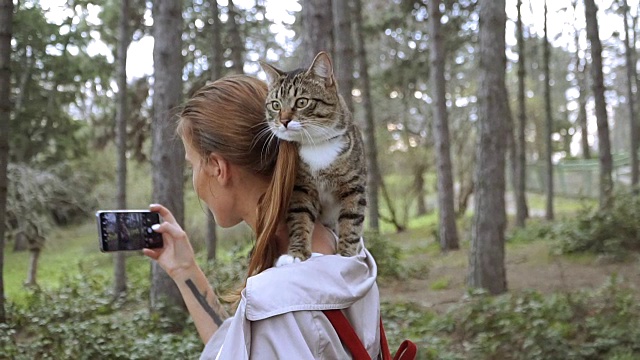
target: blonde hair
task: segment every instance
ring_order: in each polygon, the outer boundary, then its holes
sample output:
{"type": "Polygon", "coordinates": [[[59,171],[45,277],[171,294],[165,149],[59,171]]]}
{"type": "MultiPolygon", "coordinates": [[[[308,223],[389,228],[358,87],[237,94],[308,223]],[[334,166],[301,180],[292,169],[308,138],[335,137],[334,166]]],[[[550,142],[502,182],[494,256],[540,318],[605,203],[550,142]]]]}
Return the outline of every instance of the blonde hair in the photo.
{"type": "Polygon", "coordinates": [[[207,84],[197,91],[186,103],[180,116],[177,131],[184,141],[193,147],[203,159],[207,159],[211,153],[217,153],[233,164],[241,166],[259,175],[271,178],[268,188],[257,206],[256,242],[249,264],[247,276],[255,275],[271,267],[278,253],[274,237],[278,224],[285,215],[294,185],[297,163],[297,149],[294,144],[282,141],[276,141],[269,130],[265,117],[266,84],[259,80],[245,75],[231,75],[207,84]]]}

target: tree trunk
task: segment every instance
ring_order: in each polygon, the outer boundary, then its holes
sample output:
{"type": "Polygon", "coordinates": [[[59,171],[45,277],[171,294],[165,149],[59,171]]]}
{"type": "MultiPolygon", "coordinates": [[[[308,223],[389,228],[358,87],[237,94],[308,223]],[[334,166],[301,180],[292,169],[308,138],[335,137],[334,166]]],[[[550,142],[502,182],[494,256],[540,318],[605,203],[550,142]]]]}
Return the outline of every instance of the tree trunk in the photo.
{"type": "Polygon", "coordinates": [[[216,260],[217,244],[218,237],[217,234],[217,226],[215,220],[211,211],[207,209],[206,211],[207,215],[207,226],[206,239],[205,239],[207,255],[207,260],[216,260]]]}
{"type": "MultiPolygon", "coordinates": [[[[212,11],[212,53],[210,65],[211,69],[211,80],[214,81],[222,77],[224,67],[223,54],[224,50],[222,45],[221,36],[222,27],[219,17],[219,8],[216,0],[211,0],[210,4],[212,11]]],[[[213,260],[216,258],[217,242],[217,228],[215,219],[208,209],[207,212],[207,228],[205,241],[207,252],[207,260],[213,260]]]]}
{"type": "MultiPolygon", "coordinates": [[[[116,116],[116,147],[118,155],[117,158],[117,185],[116,206],[120,209],[127,209],[126,196],[127,162],[126,156],[127,146],[127,82],[126,73],[127,51],[130,40],[128,19],[129,21],[129,0],[121,0],[121,10],[119,26],[119,33],[117,57],[118,104],[116,116]]],[[[126,263],[125,253],[121,252],[117,252],[113,254],[114,262],[114,296],[118,297],[124,294],[127,288],[126,263]]]]}
{"type": "Polygon", "coordinates": [[[625,37],[624,41],[627,75],[627,100],[629,108],[630,136],[631,170],[631,185],[634,189],[637,186],[639,173],[638,165],[638,126],[636,116],[634,100],[636,95],[633,92],[634,79],[637,79],[637,73],[635,56],[635,52],[630,42],[630,30],[628,21],[629,11],[627,0],[622,0],[624,10],[623,14],[624,18],[625,37]]]}
{"type": "Polygon", "coordinates": [[[468,185],[461,184],[460,189],[460,193],[458,199],[458,204],[456,216],[457,218],[461,218],[465,214],[468,207],[468,203],[470,198],[474,191],[474,184],[472,180],[468,185]]]}
{"type": "Polygon", "coordinates": [[[612,161],[610,137],[605,97],[605,91],[602,67],[602,46],[599,38],[598,31],[597,9],[594,0],[585,0],[585,14],[587,31],[587,35],[591,48],[591,54],[592,64],[591,68],[592,84],[592,89],[595,100],[595,111],[597,119],[600,171],[600,185],[599,204],[601,208],[609,207],[613,190],[612,173],[613,166],[612,161]]]}
{"type": "Polygon", "coordinates": [[[481,3],[479,11],[479,71],[478,110],[478,135],[475,177],[475,205],[469,266],[468,283],[470,287],[483,288],[493,294],[500,294],[507,290],[504,253],[505,238],[504,234],[506,221],[505,206],[505,152],[507,95],[505,81],[506,56],[505,51],[505,31],[506,21],[505,0],[495,0],[481,3]]]}
{"type": "Polygon", "coordinates": [[[224,64],[223,55],[224,49],[223,49],[221,36],[222,32],[222,27],[219,15],[219,8],[216,0],[210,0],[212,23],[211,27],[212,45],[212,52],[209,64],[211,71],[211,80],[214,81],[222,76],[224,64]]]}
{"type": "Polygon", "coordinates": [[[396,229],[396,233],[400,233],[407,229],[401,221],[396,213],[394,206],[392,204],[392,200],[390,195],[383,181],[379,181],[381,191],[387,205],[390,215],[388,218],[383,217],[379,215],[380,219],[392,224],[396,229]]]}
{"type": "MultiPolygon", "coordinates": [[[[578,115],[577,122],[579,125],[581,133],[581,146],[582,154],[584,159],[591,159],[591,155],[588,138],[587,113],[586,106],[587,100],[586,89],[587,91],[586,60],[581,58],[580,53],[580,30],[576,27],[574,27],[574,40],[576,48],[576,56],[575,75],[577,80],[578,94],[578,115]]],[[[574,13],[576,12],[578,0],[574,0],[572,3],[574,13]]]]}
{"type": "Polygon", "coordinates": [[[8,176],[7,176],[9,148],[9,128],[11,109],[11,87],[10,64],[13,10],[13,0],[0,0],[0,323],[6,323],[4,284],[4,254],[6,230],[6,218],[7,198],[8,176]]]}
{"type": "Polygon", "coordinates": [[[587,96],[586,92],[587,86],[586,67],[586,63],[583,63],[579,69],[579,83],[580,81],[579,90],[579,96],[578,103],[579,107],[578,120],[581,132],[581,147],[584,160],[585,159],[591,159],[591,154],[588,137],[588,122],[586,106],[587,104],[587,96]]]}
{"type": "Polygon", "coordinates": [[[308,0],[303,2],[302,7],[302,22],[303,26],[302,41],[302,62],[305,64],[311,64],[318,52],[324,51],[330,54],[332,58],[335,58],[333,45],[334,45],[333,33],[332,0],[308,0]]]}
{"type": "Polygon", "coordinates": [[[232,71],[236,74],[244,74],[244,43],[241,34],[237,10],[233,0],[229,0],[228,5],[229,16],[228,21],[231,40],[231,53],[233,65],[232,66],[232,71]]]}
{"type": "Polygon", "coordinates": [[[450,138],[446,100],[445,59],[444,39],[441,28],[440,0],[428,1],[430,19],[428,23],[431,36],[430,47],[431,76],[432,97],[434,105],[433,118],[433,130],[435,141],[438,191],[439,235],[441,251],[446,251],[459,249],[459,244],[455,212],[452,168],[450,150],[450,138]]]}
{"type": "Polygon", "coordinates": [[[421,216],[427,214],[428,210],[427,209],[425,197],[426,197],[424,186],[425,186],[424,175],[425,170],[426,172],[426,167],[420,166],[414,167],[414,183],[413,181],[414,192],[416,196],[417,208],[416,216],[421,216]]]}
{"type": "Polygon", "coordinates": [[[526,197],[526,144],[525,133],[527,120],[526,115],[525,81],[526,77],[525,50],[524,34],[521,14],[522,0],[518,0],[518,18],[517,22],[518,50],[518,68],[517,72],[518,78],[518,119],[516,148],[515,171],[515,183],[514,191],[516,206],[516,226],[521,227],[525,227],[528,214],[528,209],[526,197]]]}
{"type": "MultiPolygon", "coordinates": [[[[184,216],[183,184],[184,180],[184,148],[175,134],[176,118],[176,111],[181,103],[182,87],[182,75],[183,61],[181,52],[175,50],[182,48],[181,36],[183,27],[182,20],[182,2],[173,0],[160,0],[153,3],[153,16],[154,20],[153,31],[155,43],[153,52],[154,66],[153,116],[152,127],[152,155],[153,201],[164,205],[172,212],[178,223],[183,224],[184,216]]],[[[163,304],[179,306],[184,309],[184,303],[176,285],[154,261],[151,270],[152,283],[151,292],[151,309],[159,309],[163,304]]]]}
{"type": "Polygon", "coordinates": [[[351,93],[353,88],[353,40],[351,28],[351,16],[350,1],[346,0],[337,0],[332,2],[333,10],[334,27],[333,31],[335,49],[334,66],[336,79],[338,84],[338,88],[346,103],[349,110],[353,111],[353,102],[351,93]]]}
{"type": "Polygon", "coordinates": [[[37,286],[37,274],[38,262],[40,254],[40,249],[30,249],[30,259],[28,271],[27,275],[27,279],[23,285],[27,287],[32,287],[37,286]]]}
{"type": "Polygon", "coordinates": [[[552,157],[553,151],[552,137],[553,129],[553,124],[551,100],[550,73],[549,65],[550,59],[550,46],[548,36],[548,25],[547,27],[548,17],[547,2],[545,0],[544,9],[544,59],[543,68],[545,80],[544,88],[546,129],[545,139],[546,149],[545,153],[546,167],[546,188],[546,207],[545,218],[548,220],[554,220],[554,209],[553,204],[554,192],[553,169],[552,157]]]}
{"type": "Polygon", "coordinates": [[[359,78],[361,79],[361,85],[362,103],[364,114],[364,127],[363,131],[364,144],[366,152],[367,172],[367,187],[368,217],[369,228],[375,232],[379,232],[379,195],[378,191],[380,187],[382,178],[379,170],[378,163],[377,148],[375,130],[375,124],[371,94],[371,87],[368,72],[368,67],[362,20],[361,0],[353,0],[354,7],[353,11],[356,36],[356,47],[359,78]]]}

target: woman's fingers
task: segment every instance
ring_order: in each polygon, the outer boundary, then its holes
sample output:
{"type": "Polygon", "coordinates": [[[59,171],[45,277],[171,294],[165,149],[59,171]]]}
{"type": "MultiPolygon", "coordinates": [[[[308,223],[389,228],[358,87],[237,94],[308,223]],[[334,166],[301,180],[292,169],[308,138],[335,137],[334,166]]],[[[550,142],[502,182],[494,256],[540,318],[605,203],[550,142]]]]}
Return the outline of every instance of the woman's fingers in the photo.
{"type": "Polygon", "coordinates": [[[153,224],[152,229],[156,232],[168,235],[174,239],[181,239],[186,238],[186,234],[182,228],[178,224],[169,222],[170,221],[166,221],[160,224],[153,224]]]}
{"type": "Polygon", "coordinates": [[[168,209],[163,206],[159,204],[152,204],[149,206],[150,210],[150,211],[159,213],[165,221],[167,221],[176,224],[177,222],[173,215],[168,209]]]}
{"type": "Polygon", "coordinates": [[[161,254],[162,252],[162,251],[146,248],[145,248],[141,251],[143,251],[143,254],[149,257],[154,260],[157,260],[161,254]]]}

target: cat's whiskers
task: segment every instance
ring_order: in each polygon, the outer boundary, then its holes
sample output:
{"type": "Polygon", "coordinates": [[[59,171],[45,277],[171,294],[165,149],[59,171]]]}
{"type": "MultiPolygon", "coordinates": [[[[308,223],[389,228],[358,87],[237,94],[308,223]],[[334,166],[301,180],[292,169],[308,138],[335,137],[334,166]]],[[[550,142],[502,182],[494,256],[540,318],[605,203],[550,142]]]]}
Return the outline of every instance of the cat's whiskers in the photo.
{"type": "Polygon", "coordinates": [[[310,133],[309,134],[308,130],[303,127],[300,129],[302,130],[302,134],[308,138],[310,144],[315,147],[316,145],[314,140],[310,133]]]}
{"type": "MultiPolygon", "coordinates": [[[[262,128],[254,138],[254,141],[252,142],[251,151],[259,143],[264,136],[268,138],[262,143],[261,156],[261,160],[266,161],[269,149],[270,149],[269,145],[271,144],[275,135],[271,128],[272,128],[270,124],[266,124],[268,125],[262,128]]],[[[258,124],[251,127],[260,126],[264,126],[264,124],[258,124]]]]}
{"type": "Polygon", "coordinates": [[[261,153],[261,159],[266,162],[267,157],[267,153],[269,149],[268,145],[275,139],[275,140],[277,144],[280,140],[276,137],[274,132],[269,129],[268,130],[268,137],[263,146],[261,153]]]}
{"type": "Polygon", "coordinates": [[[326,126],[318,125],[311,121],[310,121],[305,124],[313,130],[320,135],[325,135],[321,137],[323,140],[327,140],[332,138],[338,135],[335,131],[330,131],[333,129],[328,129],[326,126]]]}

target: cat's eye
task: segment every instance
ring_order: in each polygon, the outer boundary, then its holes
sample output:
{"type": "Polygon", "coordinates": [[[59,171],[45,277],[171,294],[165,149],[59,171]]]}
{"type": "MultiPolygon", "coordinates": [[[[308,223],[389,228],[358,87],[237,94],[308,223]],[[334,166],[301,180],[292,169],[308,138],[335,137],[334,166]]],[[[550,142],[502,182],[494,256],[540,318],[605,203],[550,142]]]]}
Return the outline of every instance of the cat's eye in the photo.
{"type": "Polygon", "coordinates": [[[281,105],[279,101],[275,101],[275,100],[271,102],[271,107],[274,111],[278,111],[281,110],[281,105]]]}
{"type": "Polygon", "coordinates": [[[303,108],[307,106],[309,102],[309,99],[305,98],[298,98],[295,104],[296,108],[303,108]]]}

